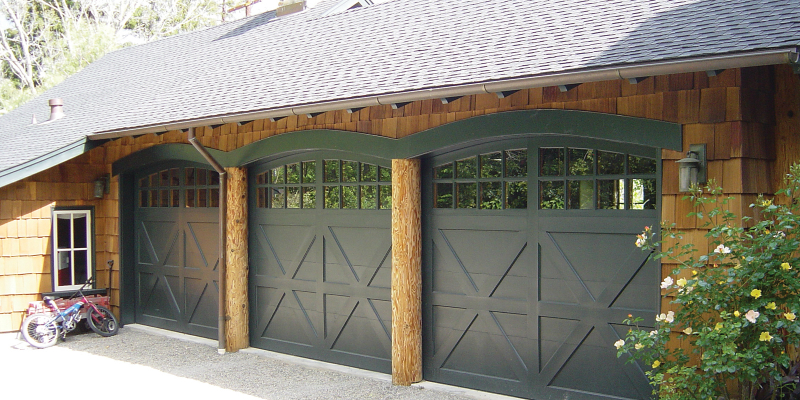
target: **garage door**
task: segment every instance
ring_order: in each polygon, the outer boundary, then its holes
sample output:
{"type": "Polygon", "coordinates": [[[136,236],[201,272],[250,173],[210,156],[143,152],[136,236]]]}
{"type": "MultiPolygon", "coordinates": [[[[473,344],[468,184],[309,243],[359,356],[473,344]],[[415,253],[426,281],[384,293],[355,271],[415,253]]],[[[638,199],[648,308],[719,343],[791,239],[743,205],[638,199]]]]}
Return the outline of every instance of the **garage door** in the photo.
{"type": "Polygon", "coordinates": [[[386,160],[336,153],[312,152],[275,160],[251,168],[250,251],[251,345],[270,350],[383,372],[390,372],[391,344],[390,266],[391,262],[391,171],[386,160]]]}
{"type": "Polygon", "coordinates": [[[219,174],[205,166],[172,163],[136,173],[136,189],[137,199],[134,213],[135,231],[135,318],[137,323],[210,338],[217,338],[217,315],[218,293],[217,269],[218,263],[218,218],[219,174]]]}
{"type": "Polygon", "coordinates": [[[659,306],[659,265],[645,262],[646,254],[634,246],[635,236],[646,225],[657,225],[660,166],[656,149],[586,139],[542,137],[486,144],[433,157],[423,163],[424,189],[424,379],[535,399],[560,399],[649,398],[651,390],[640,366],[617,359],[613,344],[628,329],[620,323],[630,313],[647,317],[654,315],[659,306]]]}

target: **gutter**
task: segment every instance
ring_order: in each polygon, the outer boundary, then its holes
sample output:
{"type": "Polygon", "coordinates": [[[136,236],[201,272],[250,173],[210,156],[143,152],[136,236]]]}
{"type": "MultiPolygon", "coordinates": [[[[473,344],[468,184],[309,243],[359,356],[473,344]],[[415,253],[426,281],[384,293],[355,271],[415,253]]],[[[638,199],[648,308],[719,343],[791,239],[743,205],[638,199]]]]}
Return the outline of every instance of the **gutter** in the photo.
{"type": "Polygon", "coordinates": [[[363,108],[373,106],[404,103],[430,99],[442,99],[484,93],[497,93],[539,87],[575,85],[581,83],[625,79],[634,79],[652,76],[704,71],[713,71],[737,68],[782,64],[799,65],[800,55],[796,47],[741,53],[700,57],[616,67],[591,69],[579,71],[550,73],[520,78],[512,78],[480,83],[446,86],[435,88],[300,105],[186,120],[137,127],[104,131],[87,136],[92,140],[109,139],[153,133],[160,133],[200,126],[217,125],[262,119],[281,118],[293,115],[313,114],[336,110],[363,108]]]}
{"type": "Polygon", "coordinates": [[[225,312],[226,292],[225,288],[226,282],[226,234],[225,230],[227,221],[227,175],[223,167],[214,159],[203,145],[197,141],[193,127],[188,129],[188,140],[192,145],[219,174],[220,178],[219,199],[219,246],[218,283],[219,281],[218,308],[218,353],[223,355],[226,351],[226,344],[225,327],[227,318],[225,312]]]}

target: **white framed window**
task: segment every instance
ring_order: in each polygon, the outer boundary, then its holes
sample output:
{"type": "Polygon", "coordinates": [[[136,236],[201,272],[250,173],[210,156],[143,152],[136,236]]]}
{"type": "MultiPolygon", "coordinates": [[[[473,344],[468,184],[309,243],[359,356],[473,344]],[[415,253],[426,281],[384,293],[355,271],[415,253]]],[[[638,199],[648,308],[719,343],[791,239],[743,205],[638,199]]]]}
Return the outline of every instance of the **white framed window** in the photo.
{"type": "Polygon", "coordinates": [[[77,289],[93,276],[93,261],[94,257],[93,238],[93,214],[91,209],[66,209],[62,210],[53,210],[52,215],[53,226],[52,233],[53,287],[54,291],[77,289]]]}

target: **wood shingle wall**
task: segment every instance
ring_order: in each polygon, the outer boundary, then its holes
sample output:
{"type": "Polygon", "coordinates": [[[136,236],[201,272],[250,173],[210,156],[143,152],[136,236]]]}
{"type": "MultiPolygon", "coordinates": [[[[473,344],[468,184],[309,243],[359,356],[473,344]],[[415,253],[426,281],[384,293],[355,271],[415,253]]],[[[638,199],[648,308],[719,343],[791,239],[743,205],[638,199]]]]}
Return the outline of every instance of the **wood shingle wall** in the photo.
{"type": "MultiPolygon", "coordinates": [[[[774,192],[790,162],[800,159],[800,81],[788,66],[728,69],[711,78],[704,72],[652,77],[635,84],[620,80],[582,84],[566,93],[552,87],[521,90],[501,100],[494,93],[466,96],[447,104],[434,100],[417,101],[395,110],[388,105],[368,107],[353,113],[343,110],[327,112],[314,117],[292,116],[277,121],[257,120],[241,126],[231,123],[214,128],[202,127],[196,130],[197,138],[207,147],[229,151],[281,133],[311,129],[336,129],[399,138],[454,121],[497,112],[530,109],[569,109],[647,118],[678,123],[683,126],[684,145],[706,143],[708,151],[708,175],[738,199],[731,206],[737,214],[749,212],[748,206],[758,194],[774,192]]],[[[136,151],[164,143],[186,143],[186,133],[175,132],[114,140],[79,157],[19,182],[0,189],[0,332],[17,330],[28,301],[39,299],[39,293],[50,290],[50,209],[54,206],[93,205],[95,210],[98,282],[104,287],[106,260],[114,260],[112,303],[118,304],[119,238],[117,177],[112,177],[111,192],[99,201],[92,198],[92,181],[110,172],[113,162],[136,151]]],[[[672,162],[686,153],[664,150],[662,218],[676,223],[700,244],[704,240],[693,219],[684,216],[691,211],[677,190],[677,164],[672,162]]],[[[671,273],[672,265],[663,265],[664,275],[671,273]]]]}

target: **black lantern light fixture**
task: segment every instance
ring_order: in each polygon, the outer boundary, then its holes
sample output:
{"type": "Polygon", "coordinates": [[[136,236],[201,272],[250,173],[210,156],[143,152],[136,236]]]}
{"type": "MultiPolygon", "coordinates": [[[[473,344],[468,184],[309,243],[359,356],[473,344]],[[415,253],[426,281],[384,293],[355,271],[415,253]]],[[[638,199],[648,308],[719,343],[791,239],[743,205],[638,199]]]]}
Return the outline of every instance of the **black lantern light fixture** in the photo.
{"type": "Polygon", "coordinates": [[[689,192],[692,188],[706,183],[706,144],[693,144],[687,153],[686,157],[677,161],[679,164],[679,192],[689,192]]]}

